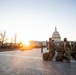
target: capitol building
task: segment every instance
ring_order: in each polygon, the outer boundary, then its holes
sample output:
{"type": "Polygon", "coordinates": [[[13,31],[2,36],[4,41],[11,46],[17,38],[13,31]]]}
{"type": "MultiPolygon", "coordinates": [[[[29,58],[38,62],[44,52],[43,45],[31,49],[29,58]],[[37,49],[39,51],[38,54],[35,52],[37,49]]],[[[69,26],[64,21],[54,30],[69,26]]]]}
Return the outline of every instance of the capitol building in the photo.
{"type": "Polygon", "coordinates": [[[58,45],[59,45],[59,44],[61,41],[61,37],[58,31],[57,30],[56,26],[55,29],[52,35],[53,36],[48,38],[52,38],[53,41],[54,39],[55,44],[58,45]]]}
{"type": "Polygon", "coordinates": [[[57,32],[57,28],[55,26],[55,31],[53,33],[51,39],[52,37],[52,40],[56,41],[54,42],[61,41],[61,37],[58,31],[57,32]]]}

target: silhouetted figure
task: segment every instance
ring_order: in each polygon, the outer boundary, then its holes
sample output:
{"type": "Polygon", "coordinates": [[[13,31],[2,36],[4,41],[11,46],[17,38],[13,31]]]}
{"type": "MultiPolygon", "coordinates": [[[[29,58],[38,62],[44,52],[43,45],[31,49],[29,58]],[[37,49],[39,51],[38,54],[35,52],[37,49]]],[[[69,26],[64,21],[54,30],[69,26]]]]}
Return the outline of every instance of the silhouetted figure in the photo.
{"type": "Polygon", "coordinates": [[[48,41],[46,41],[46,48],[48,51],[48,41]]]}
{"type": "Polygon", "coordinates": [[[73,42],[71,42],[71,55],[74,59],[75,55],[75,47],[73,42]]]}
{"type": "Polygon", "coordinates": [[[76,61],[76,42],[72,44],[71,45],[71,55],[76,61]]]}
{"type": "Polygon", "coordinates": [[[75,43],[75,48],[74,46],[75,53],[75,57],[74,58],[76,61],[76,41],[75,43]]]}
{"type": "Polygon", "coordinates": [[[43,43],[41,41],[41,53],[43,53],[43,43]]]}

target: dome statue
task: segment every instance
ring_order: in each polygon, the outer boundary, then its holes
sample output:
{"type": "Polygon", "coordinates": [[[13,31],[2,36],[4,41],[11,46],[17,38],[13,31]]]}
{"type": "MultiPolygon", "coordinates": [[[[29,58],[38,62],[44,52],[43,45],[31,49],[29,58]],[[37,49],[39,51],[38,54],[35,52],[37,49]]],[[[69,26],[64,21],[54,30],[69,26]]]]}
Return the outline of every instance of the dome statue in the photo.
{"type": "Polygon", "coordinates": [[[52,40],[57,41],[61,41],[61,38],[59,32],[58,32],[56,27],[55,26],[55,30],[52,35],[52,40]]]}

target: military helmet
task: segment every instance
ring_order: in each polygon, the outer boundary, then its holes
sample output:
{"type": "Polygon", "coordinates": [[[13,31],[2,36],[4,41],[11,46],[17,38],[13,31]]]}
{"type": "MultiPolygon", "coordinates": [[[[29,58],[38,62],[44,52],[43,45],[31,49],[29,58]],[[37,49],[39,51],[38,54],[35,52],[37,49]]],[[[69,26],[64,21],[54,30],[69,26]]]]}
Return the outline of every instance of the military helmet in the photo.
{"type": "Polygon", "coordinates": [[[64,38],[64,41],[67,41],[67,38],[64,38]]]}

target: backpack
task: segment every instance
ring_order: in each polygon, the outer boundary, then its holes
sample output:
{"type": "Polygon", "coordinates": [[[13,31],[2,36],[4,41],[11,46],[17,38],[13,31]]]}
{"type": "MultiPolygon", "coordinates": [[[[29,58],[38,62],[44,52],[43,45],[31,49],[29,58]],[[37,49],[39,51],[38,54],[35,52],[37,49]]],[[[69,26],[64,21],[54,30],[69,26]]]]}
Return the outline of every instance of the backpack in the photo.
{"type": "Polygon", "coordinates": [[[44,53],[43,54],[43,58],[44,60],[48,60],[48,59],[50,56],[50,54],[46,52],[44,53]]]}
{"type": "Polygon", "coordinates": [[[60,52],[59,51],[56,57],[56,61],[63,61],[63,54],[60,52]]]}

